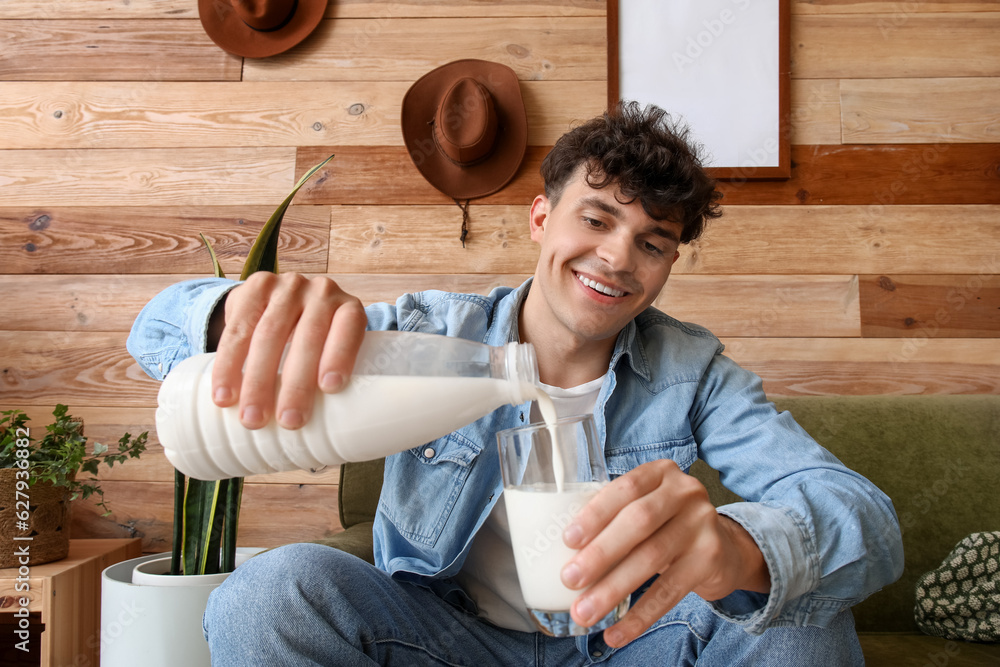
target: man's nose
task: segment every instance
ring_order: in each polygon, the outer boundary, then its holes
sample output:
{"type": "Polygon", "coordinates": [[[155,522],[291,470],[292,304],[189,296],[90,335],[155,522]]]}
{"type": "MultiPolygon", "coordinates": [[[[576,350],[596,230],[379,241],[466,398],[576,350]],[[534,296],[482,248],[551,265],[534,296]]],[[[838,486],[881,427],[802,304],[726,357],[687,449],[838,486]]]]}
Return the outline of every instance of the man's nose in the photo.
{"type": "Polygon", "coordinates": [[[598,257],[606,263],[612,271],[631,271],[634,267],[633,245],[631,240],[622,234],[610,234],[605,236],[597,251],[598,257]]]}

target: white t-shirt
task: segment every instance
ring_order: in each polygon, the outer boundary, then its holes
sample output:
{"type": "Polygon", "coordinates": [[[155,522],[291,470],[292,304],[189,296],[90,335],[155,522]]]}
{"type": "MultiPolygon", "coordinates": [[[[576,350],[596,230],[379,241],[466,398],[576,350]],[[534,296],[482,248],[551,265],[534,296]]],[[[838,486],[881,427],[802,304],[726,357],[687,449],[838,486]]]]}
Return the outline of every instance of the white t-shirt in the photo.
{"type": "MultiPolygon", "coordinates": [[[[502,494],[475,537],[463,567],[456,579],[479,607],[479,616],[498,626],[515,630],[534,632],[537,628],[528,615],[518,583],[504,499],[502,494]]],[[[604,377],[569,389],[540,385],[552,398],[558,418],[593,412],[604,377]]],[[[531,423],[543,421],[536,402],[532,402],[530,417],[531,423]]]]}

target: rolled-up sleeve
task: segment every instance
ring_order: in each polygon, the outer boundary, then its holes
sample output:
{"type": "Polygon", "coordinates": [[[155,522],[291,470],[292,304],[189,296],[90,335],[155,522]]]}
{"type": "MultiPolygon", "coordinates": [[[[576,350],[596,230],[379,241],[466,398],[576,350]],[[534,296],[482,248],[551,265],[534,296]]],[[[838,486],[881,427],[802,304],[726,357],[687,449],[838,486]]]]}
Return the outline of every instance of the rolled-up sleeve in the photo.
{"type": "Polygon", "coordinates": [[[897,516],[889,498],[870,481],[848,468],[807,434],[787,412],[778,413],[764,395],[759,378],[720,355],[701,384],[694,418],[701,457],[720,473],[722,484],[747,501],[719,507],[718,512],[736,521],[750,533],[761,551],[770,572],[771,592],[764,595],[740,591],[713,603],[714,610],[754,634],[774,626],[828,625],[837,614],[900,577],[903,563],[902,542],[897,516]]]}
{"type": "Polygon", "coordinates": [[[211,277],[184,281],[170,286],[158,294],[144,306],[135,320],[126,342],[126,348],[148,375],[157,380],[162,380],[176,363],[192,355],[206,351],[209,321],[217,304],[239,282],[228,279],[211,277]]]}

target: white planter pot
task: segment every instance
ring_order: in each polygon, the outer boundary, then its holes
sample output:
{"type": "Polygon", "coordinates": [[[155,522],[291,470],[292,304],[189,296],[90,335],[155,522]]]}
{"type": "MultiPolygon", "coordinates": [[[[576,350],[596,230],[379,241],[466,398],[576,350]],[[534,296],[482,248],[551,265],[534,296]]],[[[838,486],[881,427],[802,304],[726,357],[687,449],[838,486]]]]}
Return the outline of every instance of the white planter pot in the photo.
{"type": "MultiPolygon", "coordinates": [[[[192,576],[169,576],[170,554],[151,554],[110,566],[102,572],[102,598],[100,652],[102,667],[133,667],[141,663],[144,667],[210,667],[210,654],[202,629],[202,618],[210,593],[228,577],[230,573],[192,576]]],[[[237,553],[237,567],[251,556],[263,550],[258,548],[238,548],[237,553]]]]}

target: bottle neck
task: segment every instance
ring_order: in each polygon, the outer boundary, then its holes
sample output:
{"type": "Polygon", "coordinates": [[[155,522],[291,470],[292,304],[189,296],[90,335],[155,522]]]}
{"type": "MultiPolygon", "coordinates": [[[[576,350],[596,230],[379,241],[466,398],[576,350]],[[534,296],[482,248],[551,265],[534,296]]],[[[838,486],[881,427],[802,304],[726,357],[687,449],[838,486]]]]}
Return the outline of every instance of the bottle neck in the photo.
{"type": "Polygon", "coordinates": [[[509,395],[508,402],[513,405],[520,404],[535,397],[536,389],[539,385],[539,374],[535,350],[532,344],[512,342],[507,344],[502,348],[495,348],[503,352],[503,377],[507,380],[509,395]]]}

